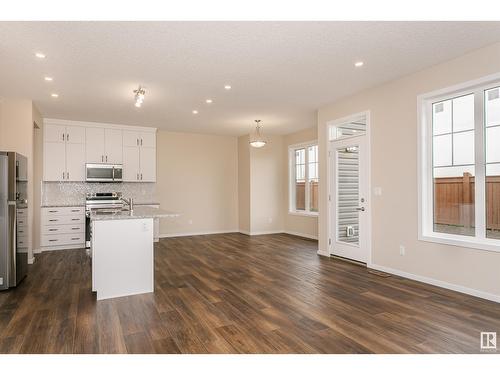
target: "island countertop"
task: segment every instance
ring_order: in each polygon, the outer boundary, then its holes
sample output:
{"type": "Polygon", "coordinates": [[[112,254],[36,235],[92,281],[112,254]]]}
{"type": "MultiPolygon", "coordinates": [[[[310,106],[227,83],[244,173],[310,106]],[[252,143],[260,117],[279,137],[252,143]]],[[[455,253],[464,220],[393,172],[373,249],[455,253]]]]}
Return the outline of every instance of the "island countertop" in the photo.
{"type": "Polygon", "coordinates": [[[172,218],[180,216],[180,214],[175,212],[167,211],[162,209],[149,207],[145,206],[137,206],[131,211],[112,210],[108,211],[96,211],[92,210],[90,214],[90,218],[92,221],[109,220],[125,220],[129,219],[164,218],[172,218]]]}

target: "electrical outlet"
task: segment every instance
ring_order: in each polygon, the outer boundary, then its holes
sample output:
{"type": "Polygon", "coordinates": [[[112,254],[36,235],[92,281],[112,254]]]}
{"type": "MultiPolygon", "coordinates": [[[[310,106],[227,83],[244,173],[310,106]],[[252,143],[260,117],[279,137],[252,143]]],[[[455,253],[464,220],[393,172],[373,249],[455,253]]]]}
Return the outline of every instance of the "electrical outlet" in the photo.
{"type": "Polygon", "coordinates": [[[377,196],[381,196],[382,194],[382,188],[380,187],[374,187],[373,190],[374,195],[377,196]]]}
{"type": "Polygon", "coordinates": [[[402,245],[400,245],[399,252],[400,252],[400,256],[404,256],[405,254],[405,247],[402,245]]]}
{"type": "Polygon", "coordinates": [[[268,223],[272,223],[273,222],[273,218],[271,217],[268,218],[268,223]]]}
{"type": "Polygon", "coordinates": [[[193,220],[189,219],[191,220],[188,220],[188,224],[192,225],[193,224],[193,220]]]}

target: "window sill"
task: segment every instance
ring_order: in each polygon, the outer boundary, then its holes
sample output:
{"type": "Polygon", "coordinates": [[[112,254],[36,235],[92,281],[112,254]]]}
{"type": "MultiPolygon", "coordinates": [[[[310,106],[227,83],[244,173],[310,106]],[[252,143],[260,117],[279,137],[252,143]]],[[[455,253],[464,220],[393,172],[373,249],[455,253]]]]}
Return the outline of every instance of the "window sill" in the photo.
{"type": "Polygon", "coordinates": [[[494,239],[481,239],[472,237],[470,238],[463,238],[464,236],[448,234],[442,233],[432,232],[428,234],[423,234],[419,235],[419,240],[423,241],[443,244],[456,246],[496,252],[500,252],[500,240],[494,239]]]}
{"type": "Polygon", "coordinates": [[[303,211],[305,212],[299,211],[289,211],[288,214],[296,216],[316,217],[320,216],[318,212],[311,212],[303,211]]]}

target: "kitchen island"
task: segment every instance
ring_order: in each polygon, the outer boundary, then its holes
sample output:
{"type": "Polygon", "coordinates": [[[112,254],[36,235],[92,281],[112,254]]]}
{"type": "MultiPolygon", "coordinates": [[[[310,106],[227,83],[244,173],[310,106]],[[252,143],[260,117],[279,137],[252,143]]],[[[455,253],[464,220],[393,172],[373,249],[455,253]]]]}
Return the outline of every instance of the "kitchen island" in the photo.
{"type": "Polygon", "coordinates": [[[152,293],[154,289],[154,265],[153,232],[154,219],[161,218],[173,218],[179,216],[179,214],[156,208],[140,206],[130,210],[93,211],[90,213],[91,237],[92,274],[92,291],[97,292],[97,300],[119,297],[144,293],[152,293]]]}

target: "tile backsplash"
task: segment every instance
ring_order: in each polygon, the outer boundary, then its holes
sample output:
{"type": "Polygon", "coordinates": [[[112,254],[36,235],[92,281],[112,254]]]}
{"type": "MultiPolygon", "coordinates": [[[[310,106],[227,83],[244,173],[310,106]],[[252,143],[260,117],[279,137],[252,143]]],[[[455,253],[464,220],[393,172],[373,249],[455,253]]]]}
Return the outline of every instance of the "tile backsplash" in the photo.
{"type": "Polygon", "coordinates": [[[42,206],[47,205],[83,205],[85,202],[85,197],[87,193],[96,192],[121,192],[125,198],[132,197],[136,204],[145,203],[154,203],[158,202],[156,191],[156,183],[97,183],[75,182],[42,182],[41,189],[41,202],[42,206]]]}

